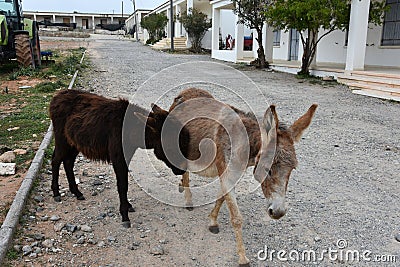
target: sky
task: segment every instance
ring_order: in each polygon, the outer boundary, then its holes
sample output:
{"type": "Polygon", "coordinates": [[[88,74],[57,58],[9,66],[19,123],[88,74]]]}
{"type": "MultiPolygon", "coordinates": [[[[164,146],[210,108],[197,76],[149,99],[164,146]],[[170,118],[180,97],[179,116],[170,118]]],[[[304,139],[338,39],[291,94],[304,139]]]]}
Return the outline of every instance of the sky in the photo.
{"type": "MultiPolygon", "coordinates": [[[[51,11],[70,12],[74,12],[72,11],[91,13],[89,12],[98,13],[117,13],[121,14],[122,6],[122,0],[22,0],[23,10],[32,11],[51,11]]],[[[136,9],[152,9],[167,1],[168,0],[136,0],[136,9]]],[[[123,0],[124,4],[124,14],[131,14],[133,10],[133,5],[131,0],[123,0]]]]}

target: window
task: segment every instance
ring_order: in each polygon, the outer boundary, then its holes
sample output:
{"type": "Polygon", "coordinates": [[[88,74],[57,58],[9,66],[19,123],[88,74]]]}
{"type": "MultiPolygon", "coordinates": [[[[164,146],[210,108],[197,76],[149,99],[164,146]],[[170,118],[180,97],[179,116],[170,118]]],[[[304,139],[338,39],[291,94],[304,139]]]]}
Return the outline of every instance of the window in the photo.
{"type": "Polygon", "coordinates": [[[381,45],[384,46],[389,46],[400,45],[400,0],[387,0],[386,3],[390,8],[385,14],[383,27],[383,31],[381,45]]]}
{"type": "Polygon", "coordinates": [[[280,30],[274,30],[273,33],[273,46],[280,46],[281,32],[280,30]]]}
{"type": "Polygon", "coordinates": [[[103,25],[107,24],[107,19],[100,19],[100,24],[104,24],[103,25]]]}

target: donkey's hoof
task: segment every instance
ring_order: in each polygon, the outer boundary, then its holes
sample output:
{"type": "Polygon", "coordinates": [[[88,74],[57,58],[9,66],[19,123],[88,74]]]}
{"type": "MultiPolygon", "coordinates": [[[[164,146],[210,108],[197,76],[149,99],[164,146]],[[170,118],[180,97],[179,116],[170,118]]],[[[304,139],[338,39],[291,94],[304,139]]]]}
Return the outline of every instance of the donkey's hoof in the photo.
{"type": "Polygon", "coordinates": [[[219,232],[219,227],[217,226],[209,226],[209,231],[214,234],[218,234],[219,232]]]}
{"type": "Polygon", "coordinates": [[[184,192],[184,188],[181,183],[180,185],[179,183],[179,189],[178,187],[179,193],[183,193],[184,192]]]}
{"type": "Polygon", "coordinates": [[[135,212],[135,209],[133,207],[129,207],[128,210],[128,212],[135,212]]]}
{"type": "Polygon", "coordinates": [[[57,202],[61,202],[61,196],[57,196],[53,197],[54,201],[57,202]]]}
{"type": "Polygon", "coordinates": [[[247,264],[239,264],[239,267],[250,267],[250,263],[245,263],[247,264]]]}
{"type": "Polygon", "coordinates": [[[131,222],[130,221],[126,221],[122,223],[123,227],[126,228],[130,228],[131,226],[131,222]]]}
{"type": "Polygon", "coordinates": [[[82,195],[78,196],[77,195],[77,200],[85,200],[85,197],[82,195]]]}

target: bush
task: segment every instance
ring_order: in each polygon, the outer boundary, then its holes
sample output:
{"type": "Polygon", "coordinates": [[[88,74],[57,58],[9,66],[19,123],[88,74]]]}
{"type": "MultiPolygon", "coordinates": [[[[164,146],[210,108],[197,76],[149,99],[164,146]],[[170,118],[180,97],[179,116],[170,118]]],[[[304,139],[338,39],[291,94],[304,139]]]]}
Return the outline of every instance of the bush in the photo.
{"type": "Polygon", "coordinates": [[[201,12],[196,9],[190,9],[189,13],[184,13],[180,16],[178,16],[178,20],[183,24],[183,26],[188,34],[189,39],[192,45],[191,48],[192,51],[198,53],[202,52],[201,42],[204,36],[208,30],[212,25],[211,20],[208,20],[207,15],[201,12]]]}
{"type": "Polygon", "coordinates": [[[159,40],[162,39],[165,33],[164,30],[165,26],[167,25],[168,19],[165,15],[160,13],[161,14],[151,14],[143,18],[141,22],[141,26],[148,31],[150,39],[146,42],[153,44],[159,40]]]}

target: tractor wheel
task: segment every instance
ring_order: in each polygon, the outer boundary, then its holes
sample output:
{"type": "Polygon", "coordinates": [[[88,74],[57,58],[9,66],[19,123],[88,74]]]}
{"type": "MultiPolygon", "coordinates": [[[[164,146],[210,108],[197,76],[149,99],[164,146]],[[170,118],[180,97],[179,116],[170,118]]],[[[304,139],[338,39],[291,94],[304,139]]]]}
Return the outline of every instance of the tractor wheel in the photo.
{"type": "Polygon", "coordinates": [[[34,30],[33,44],[34,42],[33,50],[34,62],[36,67],[41,66],[41,55],[40,42],[38,30],[39,30],[37,27],[35,31],[34,30]]]}
{"type": "Polygon", "coordinates": [[[17,60],[19,64],[25,67],[27,67],[31,66],[35,69],[35,63],[33,54],[33,50],[31,42],[29,38],[29,34],[27,33],[23,33],[15,35],[15,45],[17,60]]]}

